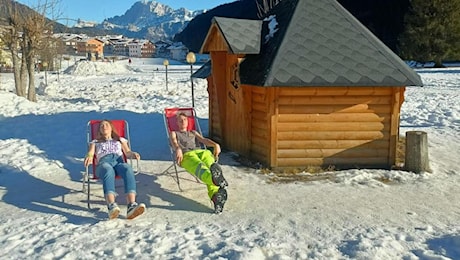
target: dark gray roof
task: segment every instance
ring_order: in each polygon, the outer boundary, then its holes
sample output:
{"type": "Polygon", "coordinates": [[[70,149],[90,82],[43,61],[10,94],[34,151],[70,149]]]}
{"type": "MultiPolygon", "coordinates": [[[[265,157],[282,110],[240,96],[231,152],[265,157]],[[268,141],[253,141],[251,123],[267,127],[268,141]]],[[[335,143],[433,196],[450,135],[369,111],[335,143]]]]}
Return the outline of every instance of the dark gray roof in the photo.
{"type": "Polygon", "coordinates": [[[200,78],[204,79],[208,77],[211,73],[211,61],[209,60],[204,64],[196,71],[192,74],[192,78],[200,78]]]}
{"type": "MultiPolygon", "coordinates": [[[[421,86],[422,82],[419,75],[407,65],[366,28],[352,15],[334,0],[286,0],[279,3],[265,19],[262,30],[263,42],[259,54],[248,54],[245,59],[240,65],[240,77],[241,83],[261,86],[408,86],[412,85],[421,86]],[[275,33],[269,34],[268,25],[278,24],[275,33]],[[267,35],[273,35],[268,41],[264,41],[267,35]]],[[[245,34],[236,32],[237,27],[229,27],[239,25],[238,30],[244,30],[242,24],[246,24],[246,20],[226,21],[225,26],[221,23],[221,18],[215,18],[226,38],[227,43],[232,46],[238,40],[242,41],[252,37],[253,33],[245,34]]]]}
{"type": "Polygon", "coordinates": [[[252,20],[238,19],[218,17],[214,17],[213,22],[218,26],[224,37],[230,49],[233,54],[257,54],[260,52],[261,38],[260,36],[261,32],[262,21],[258,20],[252,20]]]}

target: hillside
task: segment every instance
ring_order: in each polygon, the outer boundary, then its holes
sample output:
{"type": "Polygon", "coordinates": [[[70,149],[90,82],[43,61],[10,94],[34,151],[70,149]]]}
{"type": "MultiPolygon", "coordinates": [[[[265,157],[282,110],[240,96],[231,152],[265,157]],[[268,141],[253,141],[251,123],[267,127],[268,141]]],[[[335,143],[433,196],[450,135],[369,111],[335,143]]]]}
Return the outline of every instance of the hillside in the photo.
{"type": "MultiPolygon", "coordinates": [[[[398,36],[403,30],[403,24],[404,16],[408,9],[409,5],[409,0],[388,0],[384,1],[366,0],[337,0],[343,6],[390,48],[397,53],[398,36]]],[[[219,6],[207,12],[197,16],[187,26],[184,30],[176,35],[174,40],[182,42],[193,51],[198,52],[209,28],[211,21],[214,16],[248,19],[258,19],[257,14],[257,8],[254,0],[241,0],[235,2],[219,6]]]]}

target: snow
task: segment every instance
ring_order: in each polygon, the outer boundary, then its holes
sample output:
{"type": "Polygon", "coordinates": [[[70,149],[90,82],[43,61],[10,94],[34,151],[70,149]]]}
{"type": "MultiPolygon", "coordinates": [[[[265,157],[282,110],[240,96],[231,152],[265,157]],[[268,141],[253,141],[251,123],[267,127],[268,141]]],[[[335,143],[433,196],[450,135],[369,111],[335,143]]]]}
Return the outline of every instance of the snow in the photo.
{"type": "Polygon", "coordinates": [[[267,43],[270,39],[274,37],[274,35],[278,30],[277,25],[278,27],[278,21],[277,23],[276,16],[274,15],[270,15],[270,16],[264,19],[264,21],[268,21],[268,27],[269,31],[267,35],[265,37],[265,43],[267,43]]]}
{"type": "MultiPolygon", "coordinates": [[[[460,167],[457,162],[460,157],[460,68],[417,70],[426,86],[407,88],[401,114],[401,136],[407,131],[418,130],[428,132],[431,173],[416,174],[397,170],[378,170],[358,169],[326,173],[311,181],[276,181],[276,175],[240,165],[232,152],[224,151],[220,161],[229,184],[229,198],[222,215],[214,215],[204,185],[196,183],[188,173],[180,173],[183,192],[179,191],[173,179],[162,172],[171,165],[162,115],[164,107],[191,107],[190,65],[173,64],[169,66],[167,90],[161,59],[134,59],[130,67],[127,61],[101,63],[81,62],[60,74],[47,74],[48,87],[43,72],[36,75],[38,84],[38,103],[33,103],[15,95],[12,74],[0,74],[0,255],[5,259],[278,259],[460,259],[460,167]],[[121,181],[116,184],[120,194],[117,199],[124,213],[119,219],[108,220],[100,182],[92,185],[91,199],[92,209],[87,209],[86,196],[82,191],[83,158],[86,152],[86,124],[89,119],[127,119],[130,126],[132,150],[141,153],[140,172],[136,177],[138,184],[138,201],[147,204],[147,212],[132,221],[123,218],[126,208],[121,181]]],[[[194,83],[196,109],[204,134],[208,131],[208,99],[205,80],[196,79],[194,83]]],[[[299,176],[309,177],[306,172],[299,176]]]]}

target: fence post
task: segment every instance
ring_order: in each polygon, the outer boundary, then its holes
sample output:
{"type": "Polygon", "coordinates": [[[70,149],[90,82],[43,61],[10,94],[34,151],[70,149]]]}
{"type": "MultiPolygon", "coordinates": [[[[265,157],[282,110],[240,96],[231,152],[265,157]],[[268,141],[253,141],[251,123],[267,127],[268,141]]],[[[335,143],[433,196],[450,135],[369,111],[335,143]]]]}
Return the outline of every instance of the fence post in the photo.
{"type": "Polygon", "coordinates": [[[405,167],[404,165],[405,170],[416,173],[420,173],[424,171],[431,172],[429,167],[428,148],[427,133],[422,131],[407,131],[406,134],[405,157],[405,167]]]}

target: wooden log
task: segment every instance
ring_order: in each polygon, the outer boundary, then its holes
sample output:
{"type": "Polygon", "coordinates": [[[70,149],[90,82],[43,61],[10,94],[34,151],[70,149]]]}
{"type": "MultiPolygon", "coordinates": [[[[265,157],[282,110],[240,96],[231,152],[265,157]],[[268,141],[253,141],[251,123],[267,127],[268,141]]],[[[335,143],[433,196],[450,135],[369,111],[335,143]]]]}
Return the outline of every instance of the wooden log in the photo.
{"type": "Polygon", "coordinates": [[[266,102],[266,98],[267,98],[265,94],[266,93],[257,93],[253,92],[252,97],[253,101],[256,102],[264,103],[266,102]]]}
{"type": "Polygon", "coordinates": [[[427,133],[422,131],[407,131],[406,134],[405,159],[405,170],[417,173],[425,172],[431,172],[429,167],[428,148],[427,133]]]}
{"type": "Polygon", "coordinates": [[[302,105],[307,104],[314,105],[331,104],[342,105],[365,104],[382,104],[386,105],[391,104],[391,96],[338,96],[282,96],[278,98],[279,105],[302,105]]]}
{"type": "Polygon", "coordinates": [[[317,166],[321,166],[321,165],[326,167],[330,165],[343,166],[354,166],[358,165],[363,166],[368,166],[372,168],[379,168],[379,166],[383,167],[388,165],[387,158],[378,157],[370,158],[344,158],[331,157],[327,158],[279,158],[277,161],[279,167],[294,167],[317,166]]]}
{"type": "Polygon", "coordinates": [[[379,139],[384,140],[389,140],[389,133],[385,132],[375,131],[363,131],[359,132],[347,131],[337,131],[317,132],[313,131],[311,132],[279,132],[277,136],[279,140],[375,140],[379,139]]]}
{"type": "Polygon", "coordinates": [[[332,96],[333,95],[339,96],[352,95],[360,95],[375,96],[379,95],[381,96],[388,95],[392,95],[392,87],[358,87],[360,88],[354,87],[326,87],[328,88],[321,87],[295,88],[291,88],[281,87],[280,90],[280,96],[287,96],[292,95],[296,96],[317,95],[317,96],[324,95],[332,96]]]}
{"type": "Polygon", "coordinates": [[[257,102],[253,102],[252,105],[252,110],[254,111],[263,112],[265,114],[267,113],[268,109],[266,104],[264,103],[257,102]]]}
{"type": "Polygon", "coordinates": [[[385,132],[389,130],[389,124],[385,125],[379,122],[295,122],[297,123],[291,122],[293,123],[278,123],[278,132],[298,132],[313,131],[317,132],[326,131],[352,131],[356,132],[361,131],[385,131],[385,132]]]}
{"type": "Polygon", "coordinates": [[[251,91],[254,93],[258,93],[265,94],[266,92],[266,88],[258,86],[244,85],[247,86],[251,89],[251,91]]]}
{"type": "Polygon", "coordinates": [[[253,109],[253,110],[251,114],[252,119],[254,120],[256,119],[266,121],[267,119],[267,114],[266,112],[262,112],[258,110],[253,109]]]}
{"type": "Polygon", "coordinates": [[[361,113],[342,113],[320,114],[321,113],[310,114],[304,113],[306,114],[282,114],[278,115],[278,123],[291,122],[352,122],[384,122],[386,123],[390,122],[390,114],[361,113]]]}
{"type": "Polygon", "coordinates": [[[262,141],[268,143],[268,138],[269,136],[267,131],[253,131],[255,130],[253,127],[251,134],[252,142],[257,142],[259,140],[264,140],[262,141]]]}
{"type": "Polygon", "coordinates": [[[368,104],[344,105],[325,104],[323,105],[285,105],[279,104],[279,114],[313,114],[317,113],[321,114],[336,113],[375,113],[382,114],[380,113],[391,114],[391,107],[387,105],[368,104]]]}
{"type": "Polygon", "coordinates": [[[253,144],[251,148],[251,154],[256,154],[262,157],[267,157],[268,155],[268,148],[260,145],[255,145],[253,144]]]}
{"type": "Polygon", "coordinates": [[[252,125],[251,127],[251,131],[255,133],[252,134],[262,136],[267,136],[268,134],[268,124],[263,121],[259,120],[254,120],[252,125]],[[260,124],[255,124],[255,123],[259,123],[260,124]],[[258,122],[256,121],[260,121],[260,123],[258,122]]]}
{"type": "Polygon", "coordinates": [[[277,158],[324,158],[329,157],[352,158],[360,158],[358,159],[373,157],[384,157],[388,155],[388,150],[382,149],[377,149],[355,148],[350,148],[346,149],[277,149],[277,158]]]}
{"type": "Polygon", "coordinates": [[[359,147],[371,149],[388,149],[389,145],[389,140],[376,140],[372,141],[368,140],[278,140],[278,149],[343,149],[348,148],[359,147]]]}

